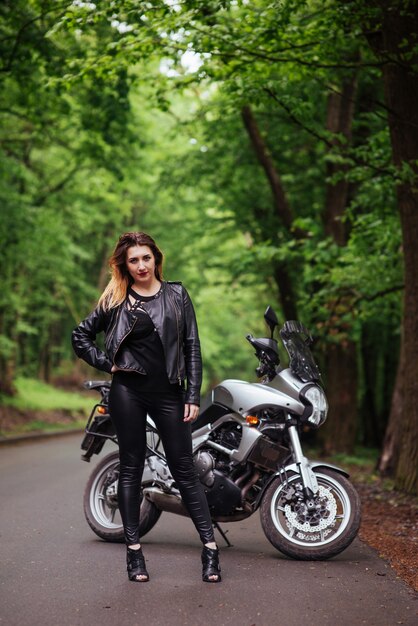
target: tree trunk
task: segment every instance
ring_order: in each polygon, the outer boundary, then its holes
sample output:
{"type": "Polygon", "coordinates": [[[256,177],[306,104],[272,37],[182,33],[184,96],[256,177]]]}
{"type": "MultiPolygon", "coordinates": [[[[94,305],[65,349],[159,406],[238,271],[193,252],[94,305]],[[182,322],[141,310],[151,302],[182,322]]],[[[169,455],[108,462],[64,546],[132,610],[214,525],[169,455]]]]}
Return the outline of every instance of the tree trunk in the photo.
{"type": "MultiPolygon", "coordinates": [[[[349,80],[345,81],[339,93],[333,92],[329,94],[327,112],[327,130],[336,135],[332,141],[335,146],[341,148],[342,144],[337,135],[345,137],[347,144],[351,143],[352,131],[352,122],[354,114],[356,93],[357,93],[357,76],[353,75],[349,80]]],[[[325,232],[340,246],[345,246],[347,242],[347,227],[343,220],[344,213],[348,203],[349,183],[344,176],[334,183],[329,183],[327,188],[324,218],[325,232]]],[[[328,162],[327,167],[327,178],[330,179],[333,175],[341,173],[345,174],[347,170],[347,165],[328,162]]]]}
{"type": "Polygon", "coordinates": [[[401,429],[398,427],[402,420],[402,412],[403,404],[402,400],[403,394],[404,366],[405,366],[403,350],[403,341],[399,360],[395,385],[392,397],[390,414],[381,452],[377,467],[380,473],[384,476],[394,476],[399,459],[400,449],[400,439],[401,429]]]}
{"type": "Polygon", "coordinates": [[[361,349],[360,348],[364,395],[361,404],[360,419],[361,417],[361,441],[363,445],[377,447],[381,444],[378,437],[377,411],[374,392],[376,383],[377,364],[374,335],[367,323],[363,323],[360,343],[361,349]]]}
{"type": "MultiPolygon", "coordinates": [[[[281,180],[267,146],[261,134],[256,120],[249,105],[242,108],[242,118],[250,139],[257,158],[264,171],[269,182],[272,193],[276,220],[291,236],[293,217],[292,212],[287,200],[285,192],[282,185],[281,180]]],[[[286,320],[297,319],[297,311],[296,300],[293,288],[293,282],[287,264],[282,262],[273,262],[273,277],[278,287],[283,314],[286,320]]],[[[274,236],[274,232],[269,234],[274,236]]]]}
{"type": "Polygon", "coordinates": [[[359,428],[361,432],[361,444],[365,446],[372,446],[377,449],[383,447],[388,419],[398,366],[399,341],[393,337],[394,327],[391,323],[378,323],[374,320],[370,322],[363,322],[361,337],[361,364],[363,383],[359,428]]]}
{"type": "MultiPolygon", "coordinates": [[[[330,329],[347,336],[337,344],[327,345],[326,366],[327,391],[330,408],[328,420],[321,434],[324,439],[323,446],[324,453],[343,452],[353,452],[357,431],[357,369],[356,346],[348,334],[349,329],[341,329],[339,316],[335,316],[335,321],[330,320],[330,329]]],[[[325,231],[338,246],[345,246],[347,241],[347,226],[343,219],[348,202],[349,192],[349,184],[343,175],[337,182],[328,182],[323,218],[325,231]]],[[[355,100],[357,91],[357,79],[354,75],[343,83],[340,93],[331,93],[328,99],[327,118],[327,130],[338,136],[344,136],[348,145],[350,143],[355,100]]],[[[328,177],[338,173],[345,174],[346,170],[345,165],[331,163],[327,169],[328,177]]],[[[335,146],[341,146],[340,140],[336,138],[332,141],[335,146]]]]}
{"type": "Polygon", "coordinates": [[[13,360],[0,359],[0,392],[6,395],[11,396],[16,395],[16,388],[14,384],[15,376],[15,369],[13,360]]]}
{"type": "Polygon", "coordinates": [[[327,367],[326,386],[329,405],[329,416],[320,434],[323,442],[322,446],[324,454],[333,454],[337,452],[352,453],[354,448],[357,428],[357,356],[355,344],[350,341],[345,343],[329,344],[326,352],[327,367]]]}
{"type": "Polygon", "coordinates": [[[293,289],[292,280],[286,267],[283,263],[275,263],[273,267],[273,273],[275,281],[278,287],[284,318],[287,320],[297,320],[297,315],[296,300],[293,289]]]}
{"type": "MultiPolygon", "coordinates": [[[[401,180],[397,187],[397,198],[402,230],[405,282],[402,343],[401,352],[403,356],[399,381],[395,391],[402,404],[400,418],[397,425],[399,430],[399,442],[394,458],[399,454],[395,469],[396,486],[412,493],[418,493],[418,284],[418,139],[418,77],[416,71],[418,56],[416,49],[416,35],[418,31],[418,15],[416,3],[399,2],[379,2],[382,19],[380,33],[369,39],[370,45],[385,63],[383,70],[385,97],[389,112],[389,123],[393,160],[398,169],[401,180]]],[[[397,403],[395,396],[392,406],[397,403]]]]}
{"type": "Polygon", "coordinates": [[[273,160],[270,155],[268,148],[259,130],[257,122],[249,106],[244,106],[242,110],[242,116],[244,124],[252,143],[257,158],[264,170],[269,181],[272,193],[276,213],[286,230],[290,231],[292,226],[293,218],[281,181],[273,160]]]}
{"type": "Polygon", "coordinates": [[[16,367],[16,344],[17,340],[15,336],[15,325],[11,326],[5,315],[0,314],[0,334],[8,335],[12,343],[7,350],[0,351],[0,392],[11,397],[16,394],[16,388],[14,383],[16,367]],[[12,332],[10,332],[10,328],[13,328],[12,332]]]}
{"type": "MultiPolygon", "coordinates": [[[[327,389],[330,401],[330,418],[324,430],[326,438],[324,447],[327,452],[336,451],[352,452],[355,443],[357,420],[357,365],[355,344],[347,337],[340,345],[330,344],[326,360],[328,376],[327,389]]],[[[276,216],[290,236],[298,237],[301,233],[292,229],[293,217],[280,178],[250,107],[246,106],[242,111],[243,120],[259,162],[264,169],[272,191],[276,216]]],[[[328,130],[339,136],[345,136],[348,144],[351,139],[351,130],[357,82],[354,75],[343,85],[341,94],[334,94],[329,98],[327,122],[328,130]]],[[[345,179],[335,183],[329,184],[325,209],[325,229],[338,245],[346,245],[346,226],[342,220],[347,203],[349,187],[345,179]]],[[[277,264],[274,268],[274,276],[279,289],[283,311],[286,319],[297,319],[297,311],[292,282],[289,270],[284,264],[277,264]]],[[[332,165],[328,175],[336,173],[344,167],[340,165],[332,165]]],[[[339,139],[335,139],[334,144],[338,145],[339,139]]]]}

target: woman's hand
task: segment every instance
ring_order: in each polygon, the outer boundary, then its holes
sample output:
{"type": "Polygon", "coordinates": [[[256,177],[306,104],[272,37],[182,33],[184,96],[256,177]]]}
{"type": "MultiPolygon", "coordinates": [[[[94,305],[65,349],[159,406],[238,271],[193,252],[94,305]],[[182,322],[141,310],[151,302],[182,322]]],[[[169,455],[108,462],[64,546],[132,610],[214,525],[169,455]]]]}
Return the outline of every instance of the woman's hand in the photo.
{"type": "Polygon", "coordinates": [[[199,412],[199,407],[198,405],[186,403],[184,409],[184,422],[192,422],[196,420],[198,416],[199,412]]]}

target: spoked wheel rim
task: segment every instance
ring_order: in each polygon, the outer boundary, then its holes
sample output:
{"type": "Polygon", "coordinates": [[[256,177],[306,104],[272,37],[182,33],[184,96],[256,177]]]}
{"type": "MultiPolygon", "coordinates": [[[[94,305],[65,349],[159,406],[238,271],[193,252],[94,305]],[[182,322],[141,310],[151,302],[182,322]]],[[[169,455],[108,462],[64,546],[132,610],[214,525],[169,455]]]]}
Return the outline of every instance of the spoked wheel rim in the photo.
{"type": "Polygon", "coordinates": [[[118,507],[117,492],[119,473],[119,462],[114,460],[110,460],[108,465],[104,467],[100,473],[96,477],[92,485],[90,492],[90,508],[93,515],[100,525],[109,530],[121,530],[123,527],[118,507]]]}
{"type": "Polygon", "coordinates": [[[300,476],[293,476],[287,482],[278,486],[271,500],[270,510],[271,518],[276,529],[288,542],[301,546],[314,548],[324,546],[336,540],[344,531],[349,523],[351,512],[351,505],[349,495],[342,485],[332,477],[321,473],[315,473],[320,490],[309,507],[296,497],[291,498],[292,492],[301,493],[300,476]]]}

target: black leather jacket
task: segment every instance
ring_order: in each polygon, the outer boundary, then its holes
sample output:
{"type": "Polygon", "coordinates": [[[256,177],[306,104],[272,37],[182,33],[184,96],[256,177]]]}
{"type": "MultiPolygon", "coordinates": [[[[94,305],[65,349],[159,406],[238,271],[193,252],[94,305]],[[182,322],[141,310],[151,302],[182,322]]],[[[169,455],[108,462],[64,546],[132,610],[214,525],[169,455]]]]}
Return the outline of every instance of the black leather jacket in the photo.
{"type": "MultiPolygon", "coordinates": [[[[142,303],[142,307],[147,311],[161,339],[165,356],[168,377],[171,383],[181,382],[187,379],[187,385],[185,403],[200,404],[200,391],[202,376],[202,364],[197,324],[192,302],[185,288],[179,283],[163,281],[161,289],[155,299],[142,303]]],[[[133,371],[142,374],[146,373],[143,367],[134,357],[123,341],[133,329],[136,320],[130,315],[125,303],[105,312],[102,307],[98,307],[73,330],[72,343],[75,353],[93,367],[110,373],[113,365],[125,371],[133,371]],[[101,332],[105,332],[105,352],[95,344],[96,335],[101,332]]]]}

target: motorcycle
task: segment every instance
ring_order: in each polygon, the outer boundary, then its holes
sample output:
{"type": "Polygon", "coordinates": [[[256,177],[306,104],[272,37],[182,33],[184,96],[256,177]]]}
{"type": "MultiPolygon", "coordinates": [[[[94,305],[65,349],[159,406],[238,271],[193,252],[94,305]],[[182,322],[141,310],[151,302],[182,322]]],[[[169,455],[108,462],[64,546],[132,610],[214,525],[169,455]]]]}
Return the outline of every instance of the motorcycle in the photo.
{"type": "MultiPolygon", "coordinates": [[[[252,383],[232,379],[224,380],[212,390],[211,397],[201,408],[198,418],[192,425],[193,452],[198,475],[204,487],[214,526],[221,534],[227,544],[231,545],[220,524],[243,520],[259,510],[262,528],[266,537],[274,547],[287,556],[303,560],[322,560],[335,556],[347,548],[357,535],[360,523],[360,500],[345,471],[326,462],[310,460],[303,454],[300,435],[305,431],[319,428],[327,419],[328,403],[320,382],[320,373],[309,347],[313,341],[310,333],[299,321],[286,321],[279,334],[289,357],[288,367],[281,368],[277,341],[273,336],[279,322],[272,308],[268,307],[263,317],[270,329],[270,337],[256,338],[248,334],[246,338],[254,349],[259,362],[256,373],[261,382],[252,383]]],[[[140,498],[140,537],[144,536],[154,527],[163,511],[187,516],[180,494],[170,473],[154,421],[147,417],[147,451],[140,498]]],[[[117,492],[119,461],[116,451],[109,454],[96,466],[87,483],[84,496],[84,510],[87,521],[94,532],[103,540],[123,542],[123,529],[118,510],[117,492]]],[[[94,407],[88,420],[82,445],[82,459],[89,462],[93,454],[99,454],[107,440],[118,443],[108,411],[109,381],[87,381],[84,387],[99,391],[102,399],[94,407]]]]}

